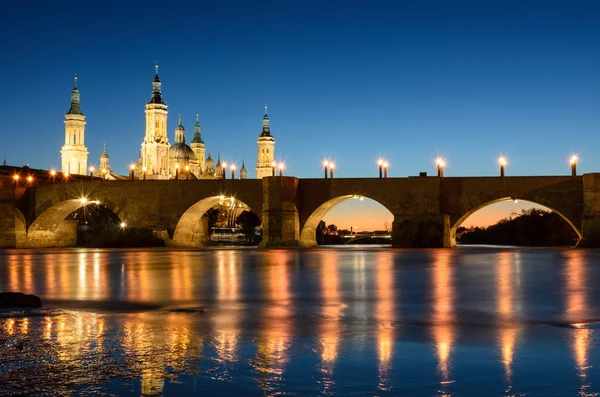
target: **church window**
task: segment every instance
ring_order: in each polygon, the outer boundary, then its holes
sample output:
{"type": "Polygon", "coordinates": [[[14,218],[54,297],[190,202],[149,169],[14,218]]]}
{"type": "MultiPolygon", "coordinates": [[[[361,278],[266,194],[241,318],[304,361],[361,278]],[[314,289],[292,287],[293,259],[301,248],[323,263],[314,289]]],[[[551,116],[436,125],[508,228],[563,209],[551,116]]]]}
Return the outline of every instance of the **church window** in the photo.
{"type": "Polygon", "coordinates": [[[268,148],[266,152],[267,152],[268,155],[269,153],[269,149],[268,148]]]}
{"type": "Polygon", "coordinates": [[[73,134],[73,144],[76,144],[77,142],[77,134],[73,134]]]}

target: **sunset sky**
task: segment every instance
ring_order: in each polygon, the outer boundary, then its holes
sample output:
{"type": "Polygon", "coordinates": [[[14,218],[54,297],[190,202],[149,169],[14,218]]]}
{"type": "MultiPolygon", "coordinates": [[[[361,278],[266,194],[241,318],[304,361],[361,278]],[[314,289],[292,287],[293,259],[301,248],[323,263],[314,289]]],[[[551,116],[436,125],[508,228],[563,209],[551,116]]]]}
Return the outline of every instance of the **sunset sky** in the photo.
{"type": "MultiPolygon", "coordinates": [[[[600,171],[600,113],[597,108],[600,101],[600,8],[595,1],[369,1],[228,1],[208,2],[73,2],[6,2],[0,15],[0,35],[5,38],[0,72],[3,77],[0,126],[3,154],[8,164],[44,168],[59,167],[64,134],[64,114],[68,109],[74,74],[78,75],[82,109],[87,118],[85,141],[90,152],[89,164],[96,164],[106,142],[112,169],[123,174],[137,158],[144,133],[144,105],[150,97],[155,60],[159,62],[164,98],[169,106],[168,133],[173,143],[178,111],[182,113],[188,141],[198,112],[207,149],[229,162],[245,163],[252,178],[264,104],[268,102],[277,158],[286,162],[286,175],[319,178],[324,157],[336,161],[336,177],[376,177],[376,159],[383,156],[391,162],[390,177],[416,175],[421,171],[435,172],[433,160],[438,154],[447,158],[447,176],[498,175],[496,160],[501,153],[508,157],[507,175],[552,175],[569,173],[568,157],[575,152],[580,156],[579,173],[600,171]]],[[[386,221],[368,204],[364,222],[359,216],[351,222],[366,225],[371,218],[379,228],[386,221]]]]}

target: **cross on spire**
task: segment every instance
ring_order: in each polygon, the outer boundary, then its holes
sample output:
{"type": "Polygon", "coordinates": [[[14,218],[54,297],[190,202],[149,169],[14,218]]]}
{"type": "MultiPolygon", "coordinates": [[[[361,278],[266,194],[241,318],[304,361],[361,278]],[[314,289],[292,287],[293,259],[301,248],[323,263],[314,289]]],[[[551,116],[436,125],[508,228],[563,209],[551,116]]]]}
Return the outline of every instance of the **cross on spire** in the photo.
{"type": "Polygon", "coordinates": [[[182,125],[182,114],[183,113],[179,112],[179,125],[182,125]]]}
{"type": "Polygon", "coordinates": [[[158,75],[158,67],[159,69],[158,61],[156,61],[155,64],[156,75],[158,75]]]}
{"type": "Polygon", "coordinates": [[[78,79],[76,73],[74,76],[74,88],[77,89],[77,81],[78,79]]]}

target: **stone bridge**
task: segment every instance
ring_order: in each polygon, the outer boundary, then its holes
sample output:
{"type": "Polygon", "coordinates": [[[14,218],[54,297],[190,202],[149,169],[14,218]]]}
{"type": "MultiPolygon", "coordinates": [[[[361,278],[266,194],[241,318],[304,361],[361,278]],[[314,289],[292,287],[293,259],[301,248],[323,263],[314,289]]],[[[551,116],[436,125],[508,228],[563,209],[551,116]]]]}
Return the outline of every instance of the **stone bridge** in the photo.
{"type": "Polygon", "coordinates": [[[366,197],[376,201],[393,213],[392,242],[393,247],[451,247],[455,245],[455,229],[472,213],[489,204],[510,198],[532,201],[556,211],[574,228],[583,246],[600,246],[600,174],[586,174],[581,176],[464,177],[352,178],[324,179],[300,179],[293,177],[269,177],[264,179],[179,181],[87,181],[63,184],[48,184],[29,188],[20,194],[13,189],[0,188],[0,247],[51,247],[76,245],[76,223],[64,219],[75,210],[97,200],[109,208],[130,227],[163,231],[171,245],[182,247],[201,247],[207,239],[207,227],[199,220],[207,210],[221,201],[234,197],[252,208],[263,220],[263,247],[316,246],[316,226],[331,208],[356,196],[366,197]]]}

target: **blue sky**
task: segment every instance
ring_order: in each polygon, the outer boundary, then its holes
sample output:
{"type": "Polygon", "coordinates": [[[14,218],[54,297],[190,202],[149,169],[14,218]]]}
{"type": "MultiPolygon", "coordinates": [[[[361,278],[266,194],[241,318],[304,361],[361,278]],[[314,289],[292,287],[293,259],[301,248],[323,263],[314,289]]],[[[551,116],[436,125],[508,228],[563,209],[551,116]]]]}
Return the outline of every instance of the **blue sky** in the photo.
{"type": "Polygon", "coordinates": [[[59,165],[64,135],[63,116],[68,107],[73,74],[79,75],[82,107],[87,117],[86,137],[91,163],[96,163],[106,140],[113,169],[127,173],[127,164],[137,159],[144,131],[144,105],[150,96],[155,60],[159,61],[164,97],[169,106],[169,136],[172,141],[178,112],[182,112],[189,142],[196,112],[200,113],[204,141],[213,153],[253,168],[256,158],[256,139],[260,131],[263,106],[268,102],[277,155],[287,163],[287,174],[302,177],[321,177],[320,161],[326,156],[336,160],[338,177],[376,175],[375,160],[381,155],[391,160],[390,176],[416,175],[419,171],[434,172],[433,159],[439,154],[448,158],[447,175],[497,175],[496,157],[503,152],[509,159],[507,174],[568,174],[567,159],[572,152],[581,155],[580,171],[600,171],[600,159],[594,156],[600,146],[600,4],[596,2],[508,1],[473,2],[395,1],[312,1],[126,2],[60,2],[6,4],[0,17],[0,34],[5,37],[0,68],[3,78],[0,129],[8,163],[44,168],[59,165]]]}
{"type": "Polygon", "coordinates": [[[113,169],[126,174],[128,164],[137,159],[144,132],[144,106],[150,95],[155,61],[159,62],[164,97],[169,107],[169,138],[173,142],[178,112],[182,112],[189,143],[197,111],[200,115],[203,137],[212,153],[239,164],[244,159],[252,177],[264,103],[268,103],[277,156],[288,164],[286,174],[301,177],[321,177],[320,163],[325,157],[337,161],[337,177],[376,176],[376,159],[382,155],[391,162],[390,176],[416,175],[420,171],[435,172],[433,160],[438,154],[447,158],[446,175],[498,175],[497,158],[501,153],[508,157],[507,175],[568,174],[568,157],[574,152],[580,156],[579,172],[600,171],[600,90],[600,4],[596,1],[308,1],[82,2],[62,1],[41,3],[11,2],[4,6],[0,18],[0,34],[3,39],[0,133],[8,164],[42,168],[59,167],[64,134],[63,116],[68,108],[74,73],[78,75],[83,110],[87,117],[86,138],[91,164],[97,164],[105,141],[113,169]]]}

